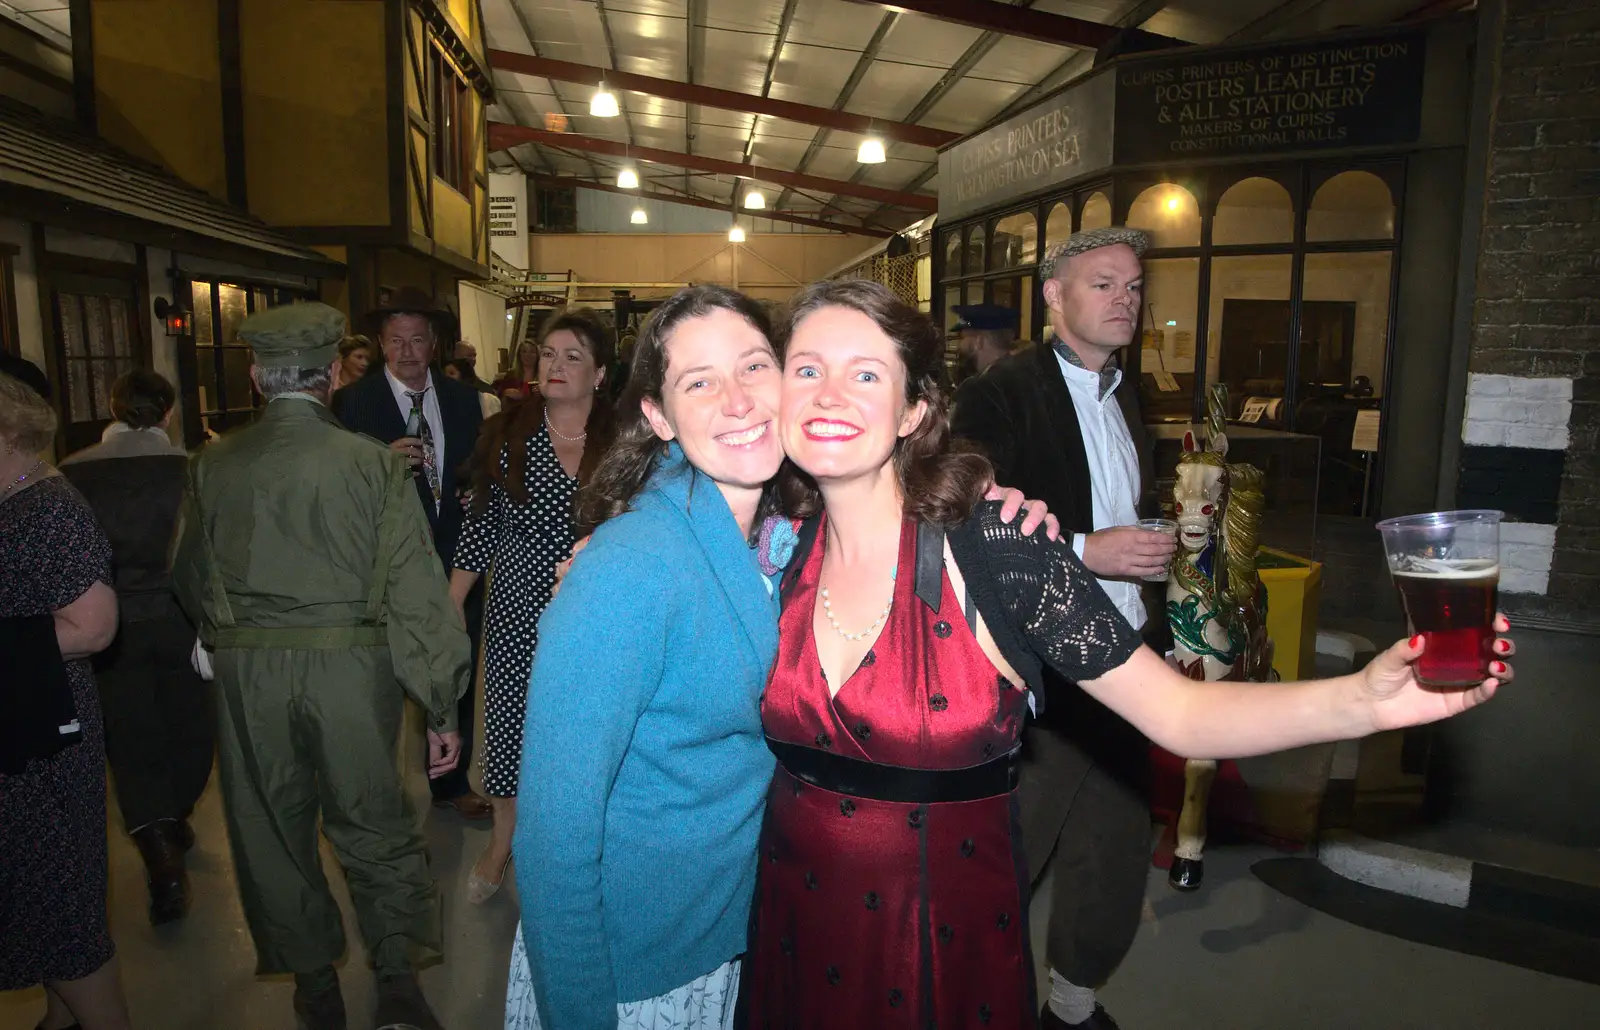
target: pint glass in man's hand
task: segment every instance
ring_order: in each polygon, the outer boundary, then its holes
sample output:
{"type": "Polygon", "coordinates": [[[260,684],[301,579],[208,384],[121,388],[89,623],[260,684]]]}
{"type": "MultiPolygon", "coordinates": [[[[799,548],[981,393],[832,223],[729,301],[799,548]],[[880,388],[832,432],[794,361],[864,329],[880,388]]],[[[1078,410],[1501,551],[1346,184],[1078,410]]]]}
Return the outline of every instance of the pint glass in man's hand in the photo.
{"type": "Polygon", "coordinates": [[[1378,522],[1389,566],[1412,632],[1424,637],[1424,651],[1416,665],[1416,677],[1423,686],[1445,689],[1474,687],[1490,676],[1499,573],[1499,511],[1471,510],[1421,514],[1378,522]]]}

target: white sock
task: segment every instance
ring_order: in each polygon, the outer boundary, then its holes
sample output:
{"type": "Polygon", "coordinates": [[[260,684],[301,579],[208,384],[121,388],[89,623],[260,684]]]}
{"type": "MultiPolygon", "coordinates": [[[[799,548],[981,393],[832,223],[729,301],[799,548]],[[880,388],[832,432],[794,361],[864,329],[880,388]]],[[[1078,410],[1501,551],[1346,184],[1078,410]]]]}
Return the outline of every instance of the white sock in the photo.
{"type": "Polygon", "coordinates": [[[1091,988],[1080,987],[1071,983],[1051,968],[1049,975],[1052,987],[1047,1006],[1054,1014],[1068,1024],[1077,1024],[1086,1020],[1094,1013],[1096,1005],[1096,991],[1091,988]]]}

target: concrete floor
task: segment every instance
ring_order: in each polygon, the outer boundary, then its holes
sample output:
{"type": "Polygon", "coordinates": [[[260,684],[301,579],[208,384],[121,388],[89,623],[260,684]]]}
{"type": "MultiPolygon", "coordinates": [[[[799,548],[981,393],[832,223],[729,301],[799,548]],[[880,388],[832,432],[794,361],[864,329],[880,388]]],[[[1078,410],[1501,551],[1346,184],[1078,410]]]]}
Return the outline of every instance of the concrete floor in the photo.
{"type": "MultiPolygon", "coordinates": [[[[1257,848],[1228,848],[1209,855],[1206,888],[1194,895],[1179,895],[1166,888],[1163,872],[1152,870],[1145,920],[1134,949],[1101,998],[1126,1030],[1353,1030],[1516,1027],[1520,1030],[1570,1030],[1600,1026],[1600,988],[1371,933],[1311,910],[1266,887],[1249,873],[1250,864],[1273,853],[1257,848]]],[[[142,1030],[291,1030],[291,982],[253,976],[254,955],[237,899],[214,780],[194,820],[200,841],[190,863],[196,902],[186,922],[156,932],[145,921],[141,866],[131,845],[114,826],[111,853],[111,918],[136,1027],[142,1030]]],[[[430,854],[445,891],[446,961],[423,972],[421,982],[450,1030],[497,1030],[501,1025],[507,958],[516,918],[513,887],[479,910],[462,902],[467,869],[486,839],[486,830],[430,809],[426,822],[430,854]]],[[[342,972],[352,1030],[370,1026],[372,985],[341,887],[351,951],[342,972]]],[[[43,1008],[42,991],[0,994],[0,1030],[32,1030],[43,1008]]],[[[1035,898],[1033,932],[1041,958],[1045,896],[1035,898]]],[[[419,778],[412,786],[420,802],[426,790],[419,778]]],[[[330,879],[340,882],[329,858],[330,879]]]]}

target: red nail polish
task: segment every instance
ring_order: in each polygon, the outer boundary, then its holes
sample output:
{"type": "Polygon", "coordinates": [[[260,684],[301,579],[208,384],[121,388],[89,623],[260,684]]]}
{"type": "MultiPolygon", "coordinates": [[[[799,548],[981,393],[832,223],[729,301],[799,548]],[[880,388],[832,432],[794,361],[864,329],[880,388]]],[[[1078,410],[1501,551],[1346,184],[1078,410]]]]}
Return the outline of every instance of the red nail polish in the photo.
{"type": "Polygon", "coordinates": [[[1504,662],[1496,661],[1491,663],[1491,670],[1494,674],[1499,675],[1505,672],[1507,667],[1504,662]]]}
{"type": "Polygon", "coordinates": [[[1413,648],[1417,648],[1421,646],[1423,640],[1422,636],[1419,634],[1412,637],[1409,642],[1409,646],[1413,648]]]}
{"type": "Polygon", "coordinates": [[[1494,645],[1494,649],[1497,653],[1504,654],[1509,650],[1509,643],[1503,640],[1497,640],[1494,645]]]}

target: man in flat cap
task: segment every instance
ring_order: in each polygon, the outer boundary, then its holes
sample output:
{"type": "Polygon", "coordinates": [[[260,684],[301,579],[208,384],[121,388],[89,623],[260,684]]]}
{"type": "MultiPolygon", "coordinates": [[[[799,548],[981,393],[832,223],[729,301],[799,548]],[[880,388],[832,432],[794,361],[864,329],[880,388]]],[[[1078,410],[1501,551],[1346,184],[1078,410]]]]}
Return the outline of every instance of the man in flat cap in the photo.
{"type": "Polygon", "coordinates": [[[253,348],[252,380],[267,403],[259,421],[204,447],[192,461],[172,579],[180,601],[215,655],[221,784],[243,906],[258,954],[258,974],[294,973],[296,1014],[308,1030],[345,1030],[344,1004],[333,965],[346,948],[340,912],[324,878],[318,855],[317,816],[343,867],[369,957],[377,967],[379,1027],[439,1030],[414,976],[412,958],[440,950],[438,901],[416,821],[395,762],[406,694],[426,712],[430,776],[449,772],[460,761],[456,706],[467,685],[470,652],[404,458],[342,427],[327,409],[328,388],[346,322],[339,311],[319,303],[277,307],[246,319],[238,333],[253,348]]]}
{"type": "Polygon", "coordinates": [[[960,320],[954,328],[958,336],[958,349],[964,364],[970,363],[972,375],[980,375],[996,362],[1013,352],[1017,348],[1020,317],[1016,310],[997,304],[958,305],[953,309],[960,320]]]}
{"type": "MultiPolygon", "coordinates": [[[[1156,515],[1151,459],[1137,405],[1136,382],[1123,382],[1117,355],[1134,340],[1142,305],[1142,256],[1149,242],[1140,230],[1115,227],[1076,233],[1047,252],[1038,269],[1054,339],[1001,360],[965,387],[954,408],[953,434],[979,445],[994,461],[997,480],[1045,501],[1073,536],[1073,548],[1134,628],[1147,626],[1139,579],[1163,571],[1176,546],[1172,538],[1135,527],[1141,514],[1156,515]]],[[[1024,766],[1019,786],[1022,831],[1031,877],[1036,880],[1053,854],[1055,873],[1047,947],[1051,991],[1040,1022],[1048,1030],[1066,1027],[1107,1030],[1117,1025],[1094,998],[1129,949],[1139,926],[1150,852],[1150,821],[1143,788],[1148,746],[1131,726],[1071,683],[1048,681],[1046,713],[1025,732],[1024,766]]],[[[1157,618],[1149,628],[1157,633],[1166,621],[1157,618]]]]}
{"type": "MultiPolygon", "coordinates": [[[[483,418],[478,391],[434,369],[443,338],[454,336],[455,318],[422,290],[403,287],[373,313],[384,368],[340,390],[332,402],[333,412],[347,428],[379,440],[407,459],[413,471],[413,483],[428,521],[442,569],[449,573],[465,511],[456,494],[467,483],[457,475],[474,451],[483,418]]],[[[471,758],[475,692],[470,687],[457,709],[463,734],[463,758],[456,770],[429,782],[434,807],[455,809],[464,818],[483,821],[493,815],[489,802],[470,788],[467,773],[471,758]]],[[[470,630],[476,635],[481,609],[480,590],[470,597],[466,609],[470,630]]]]}

